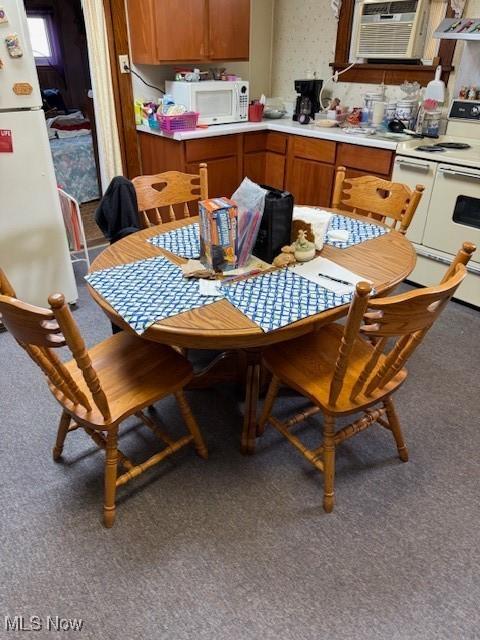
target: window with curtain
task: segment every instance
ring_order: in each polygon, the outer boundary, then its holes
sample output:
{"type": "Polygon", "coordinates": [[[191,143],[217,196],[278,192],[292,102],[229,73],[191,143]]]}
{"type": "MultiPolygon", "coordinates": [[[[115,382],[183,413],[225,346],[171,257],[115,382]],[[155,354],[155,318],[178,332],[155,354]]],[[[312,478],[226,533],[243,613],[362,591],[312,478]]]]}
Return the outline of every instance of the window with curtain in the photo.
{"type": "Polygon", "coordinates": [[[27,15],[27,22],[35,61],[37,66],[57,66],[60,62],[60,49],[53,16],[50,12],[42,11],[29,11],[27,15]]]}

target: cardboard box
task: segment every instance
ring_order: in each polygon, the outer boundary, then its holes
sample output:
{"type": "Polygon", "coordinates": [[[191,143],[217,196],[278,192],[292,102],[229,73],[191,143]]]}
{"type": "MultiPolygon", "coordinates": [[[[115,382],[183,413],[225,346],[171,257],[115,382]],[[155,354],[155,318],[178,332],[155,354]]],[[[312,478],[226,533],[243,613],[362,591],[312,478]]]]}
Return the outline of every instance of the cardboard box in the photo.
{"type": "Polygon", "coordinates": [[[200,260],[208,267],[218,271],[227,271],[235,269],[237,265],[237,208],[235,202],[226,198],[215,198],[199,202],[200,230],[200,245],[201,249],[200,260]]]}

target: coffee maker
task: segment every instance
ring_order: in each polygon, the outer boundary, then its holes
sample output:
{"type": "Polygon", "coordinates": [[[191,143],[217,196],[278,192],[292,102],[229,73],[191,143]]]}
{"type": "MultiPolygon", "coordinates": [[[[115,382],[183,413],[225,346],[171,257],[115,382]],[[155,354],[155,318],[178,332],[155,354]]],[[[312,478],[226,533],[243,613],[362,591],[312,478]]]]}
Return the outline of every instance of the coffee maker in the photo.
{"type": "Polygon", "coordinates": [[[295,91],[299,94],[296,99],[296,105],[292,120],[301,122],[303,124],[308,124],[309,120],[315,118],[315,113],[320,112],[320,102],[319,98],[320,92],[323,82],[321,79],[309,79],[305,80],[295,80],[294,85],[295,91]]]}

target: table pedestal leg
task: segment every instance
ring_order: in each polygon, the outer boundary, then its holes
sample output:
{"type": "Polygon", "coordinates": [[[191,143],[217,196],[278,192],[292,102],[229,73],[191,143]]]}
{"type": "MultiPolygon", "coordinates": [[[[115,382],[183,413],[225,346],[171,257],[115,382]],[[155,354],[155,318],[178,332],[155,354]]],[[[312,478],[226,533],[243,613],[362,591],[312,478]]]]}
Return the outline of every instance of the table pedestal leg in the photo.
{"type": "Polygon", "coordinates": [[[241,441],[241,453],[248,455],[254,454],[255,449],[255,441],[257,433],[257,407],[259,398],[262,354],[260,350],[248,350],[244,352],[246,359],[246,375],[245,402],[243,426],[241,441]]]}

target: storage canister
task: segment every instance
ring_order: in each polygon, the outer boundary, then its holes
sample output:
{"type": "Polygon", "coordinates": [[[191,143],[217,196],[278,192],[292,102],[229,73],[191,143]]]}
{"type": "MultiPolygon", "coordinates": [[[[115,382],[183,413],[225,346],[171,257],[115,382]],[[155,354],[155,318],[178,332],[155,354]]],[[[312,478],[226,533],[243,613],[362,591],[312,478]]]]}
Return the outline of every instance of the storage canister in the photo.
{"type": "Polygon", "coordinates": [[[439,134],[441,112],[439,109],[434,111],[425,111],[422,132],[429,135],[438,136],[439,134]]]}
{"type": "Polygon", "coordinates": [[[404,125],[409,129],[413,124],[416,113],[416,108],[417,104],[415,100],[407,99],[398,101],[396,111],[396,117],[403,122],[404,125]]]}
{"type": "Polygon", "coordinates": [[[397,103],[395,102],[387,102],[385,108],[385,119],[386,123],[387,123],[394,119],[396,116],[397,103]]]}

